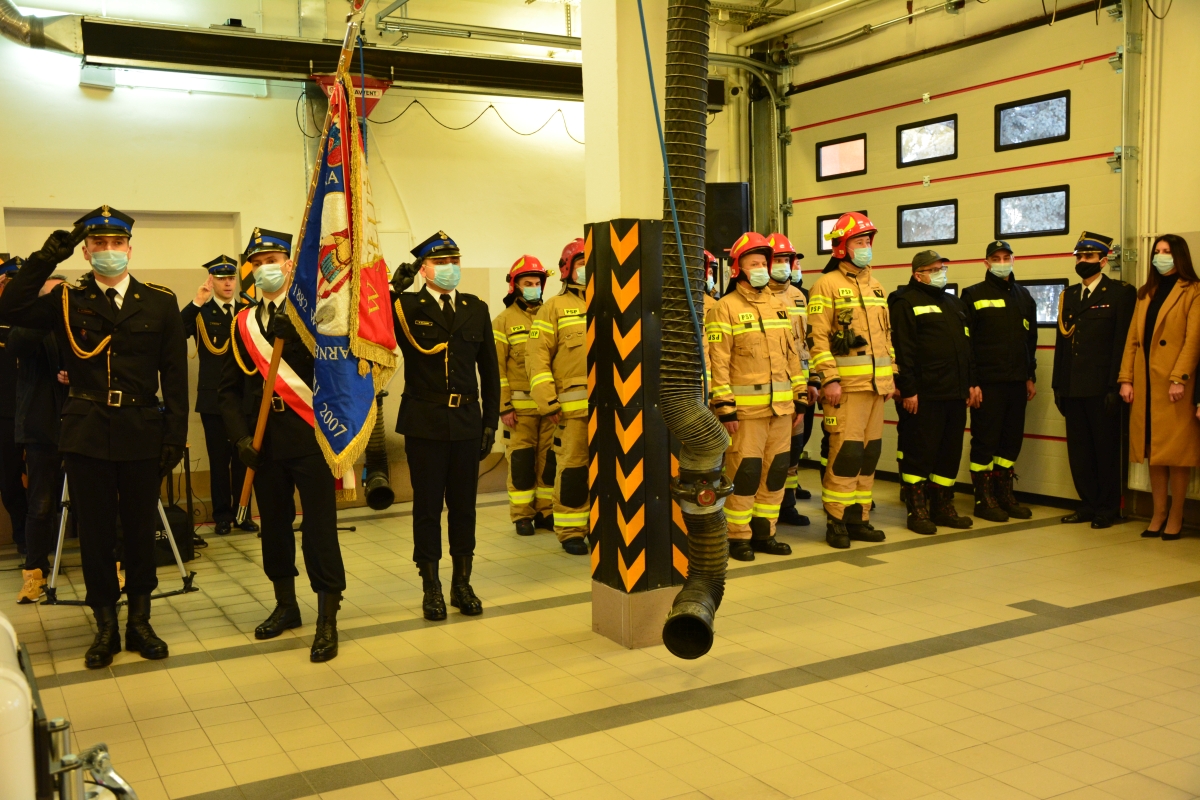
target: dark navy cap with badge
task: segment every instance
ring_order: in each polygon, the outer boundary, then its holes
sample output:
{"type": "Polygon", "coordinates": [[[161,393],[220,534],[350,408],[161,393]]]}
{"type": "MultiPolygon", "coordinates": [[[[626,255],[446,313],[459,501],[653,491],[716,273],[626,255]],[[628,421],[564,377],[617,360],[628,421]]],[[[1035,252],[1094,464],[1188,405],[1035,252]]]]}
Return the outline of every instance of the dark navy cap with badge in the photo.
{"type": "Polygon", "coordinates": [[[10,275],[18,270],[23,265],[24,261],[21,257],[12,257],[7,253],[0,253],[0,276],[10,275]]]}
{"type": "Polygon", "coordinates": [[[238,262],[228,256],[222,254],[216,258],[202,266],[214,277],[232,277],[237,274],[239,266],[238,262]]]}
{"type": "Polygon", "coordinates": [[[265,252],[279,252],[290,257],[292,240],[293,238],[291,234],[268,230],[255,227],[242,258],[247,260],[254,254],[265,252]]]}
{"type": "Polygon", "coordinates": [[[83,227],[83,233],[88,236],[124,236],[129,238],[132,234],[133,218],[104,204],[75,221],[75,227],[83,227]]]}
{"type": "Polygon", "coordinates": [[[436,257],[457,256],[461,255],[458,245],[443,231],[438,232],[413,248],[410,252],[416,259],[423,259],[429,257],[436,257]]]}
{"type": "Polygon", "coordinates": [[[1090,232],[1084,231],[1077,242],[1074,249],[1075,254],[1086,252],[1096,252],[1106,255],[1111,252],[1113,238],[1090,232]]]}
{"type": "Polygon", "coordinates": [[[990,243],[986,249],[985,258],[988,258],[995,253],[1001,251],[1005,251],[1012,255],[1013,255],[1013,249],[1008,242],[1001,240],[997,240],[990,243]]]}

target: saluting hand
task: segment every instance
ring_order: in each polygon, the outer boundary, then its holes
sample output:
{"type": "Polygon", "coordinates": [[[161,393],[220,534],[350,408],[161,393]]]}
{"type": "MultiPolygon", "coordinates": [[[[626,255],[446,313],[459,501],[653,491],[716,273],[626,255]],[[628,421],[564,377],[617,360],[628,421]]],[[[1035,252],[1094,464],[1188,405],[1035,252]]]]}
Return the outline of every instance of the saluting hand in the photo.
{"type": "Polygon", "coordinates": [[[208,302],[213,296],[213,278],[210,272],[206,281],[198,289],[194,302],[198,306],[202,306],[208,302]]]}

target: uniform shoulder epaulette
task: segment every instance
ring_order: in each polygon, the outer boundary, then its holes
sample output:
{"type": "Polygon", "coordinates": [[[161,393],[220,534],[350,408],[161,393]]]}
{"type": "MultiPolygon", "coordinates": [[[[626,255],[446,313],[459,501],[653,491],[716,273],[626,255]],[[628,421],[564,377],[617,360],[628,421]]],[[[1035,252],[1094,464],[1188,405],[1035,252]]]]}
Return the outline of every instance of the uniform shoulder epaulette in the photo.
{"type": "Polygon", "coordinates": [[[175,298],[175,293],[167,287],[152,283],[148,282],[143,282],[143,285],[147,286],[169,295],[175,298]]]}
{"type": "Polygon", "coordinates": [[[67,282],[63,282],[63,286],[70,290],[82,291],[86,287],[82,286],[82,280],[79,284],[74,284],[67,282]]]}

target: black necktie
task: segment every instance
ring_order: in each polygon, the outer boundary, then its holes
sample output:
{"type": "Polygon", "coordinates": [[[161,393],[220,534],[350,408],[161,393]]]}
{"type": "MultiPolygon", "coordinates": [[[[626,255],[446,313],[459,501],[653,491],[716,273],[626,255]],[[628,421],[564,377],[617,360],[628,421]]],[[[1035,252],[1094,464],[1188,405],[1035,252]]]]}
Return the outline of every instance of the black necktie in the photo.
{"type": "Polygon", "coordinates": [[[274,302],[270,302],[268,306],[268,317],[266,326],[269,333],[276,311],[276,305],[274,302]]]}
{"type": "Polygon", "coordinates": [[[109,302],[115,316],[120,310],[117,303],[118,291],[114,288],[109,288],[104,292],[109,302]]]}
{"type": "Polygon", "coordinates": [[[224,312],[227,317],[231,314],[231,304],[225,303],[223,307],[224,312]]]}
{"type": "Polygon", "coordinates": [[[442,294],[441,299],[442,309],[448,328],[453,330],[454,322],[454,311],[450,295],[448,294],[442,294]]]}

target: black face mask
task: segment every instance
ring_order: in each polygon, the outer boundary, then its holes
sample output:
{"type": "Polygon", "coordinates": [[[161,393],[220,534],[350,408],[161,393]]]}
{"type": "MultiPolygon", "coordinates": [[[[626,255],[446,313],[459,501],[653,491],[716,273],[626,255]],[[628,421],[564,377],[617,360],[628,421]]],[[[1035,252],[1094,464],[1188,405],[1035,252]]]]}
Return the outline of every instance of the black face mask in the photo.
{"type": "Polygon", "coordinates": [[[1088,279],[1100,272],[1102,266],[1100,262],[1077,261],[1075,268],[1076,273],[1083,279],[1088,279]]]}

